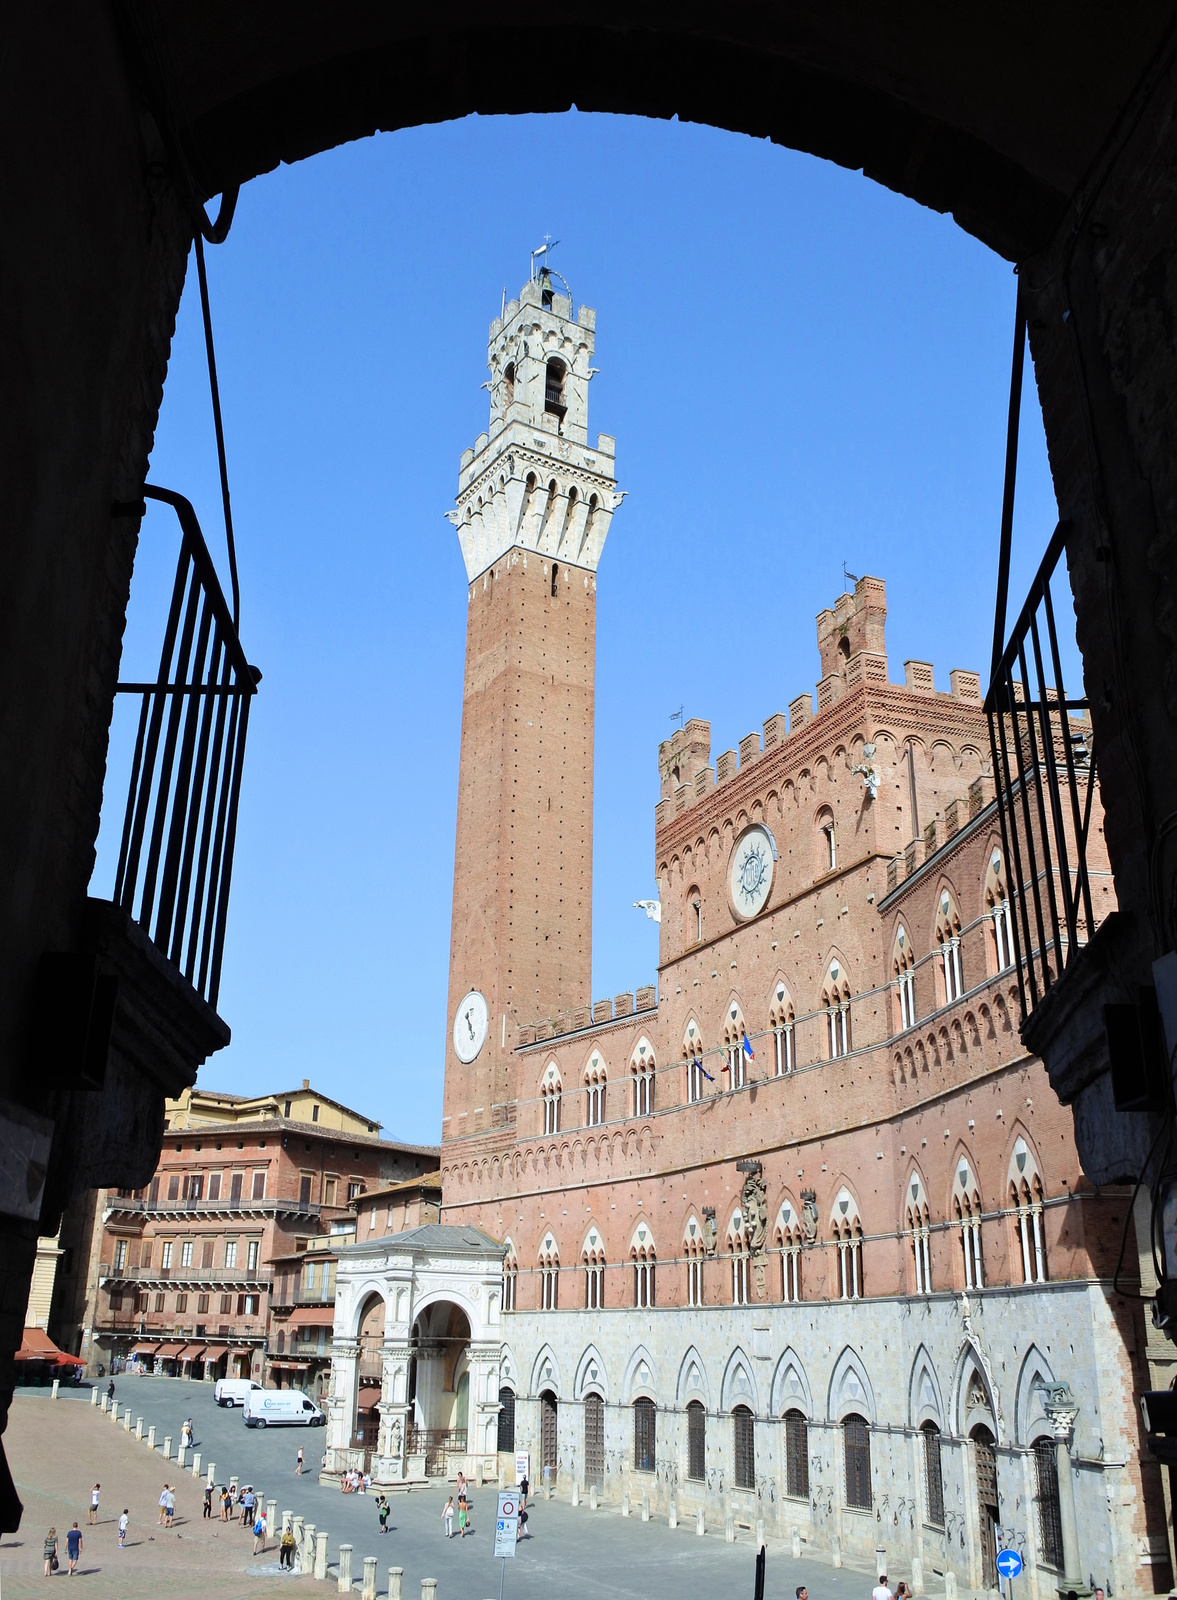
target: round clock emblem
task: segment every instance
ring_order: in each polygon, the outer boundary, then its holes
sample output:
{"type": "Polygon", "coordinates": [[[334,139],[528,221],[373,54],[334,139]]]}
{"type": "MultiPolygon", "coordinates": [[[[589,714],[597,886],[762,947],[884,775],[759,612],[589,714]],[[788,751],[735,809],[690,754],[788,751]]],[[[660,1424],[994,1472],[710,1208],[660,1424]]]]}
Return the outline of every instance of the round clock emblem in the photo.
{"type": "Polygon", "coordinates": [[[746,830],[739,838],[732,853],[729,881],[729,886],[732,902],[738,914],[744,917],[754,917],[767,902],[772,883],[776,849],[771,833],[764,826],[754,825],[746,830]]]}
{"type": "Polygon", "coordinates": [[[459,1003],[453,1024],[453,1041],[455,1052],[462,1063],[470,1063],[477,1057],[486,1039],[488,1028],[488,1010],[486,1000],[480,992],[472,989],[459,1003]]]}

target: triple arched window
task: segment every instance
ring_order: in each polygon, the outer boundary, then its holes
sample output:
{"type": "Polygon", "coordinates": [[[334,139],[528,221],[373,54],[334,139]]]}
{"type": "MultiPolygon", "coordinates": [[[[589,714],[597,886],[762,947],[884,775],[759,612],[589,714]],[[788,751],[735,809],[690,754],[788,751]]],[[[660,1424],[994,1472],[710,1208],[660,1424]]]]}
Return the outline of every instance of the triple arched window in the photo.
{"type": "Polygon", "coordinates": [[[585,1276],[585,1309],[598,1309],[604,1307],[605,1267],[606,1263],[603,1241],[598,1231],[593,1227],[587,1236],[582,1251],[582,1260],[585,1276]]]}
{"type": "Polygon", "coordinates": [[[1047,1277],[1046,1244],[1043,1223],[1043,1186],[1033,1156],[1023,1137],[1016,1138],[1009,1171],[1009,1194],[1014,1223],[1015,1241],[1025,1284],[1045,1282],[1047,1277]]]}
{"type": "Polygon", "coordinates": [[[835,1059],[849,1054],[852,1047],[850,1005],[851,998],[847,978],[839,962],[834,960],[829,967],[821,998],[821,1006],[825,1016],[829,1059],[835,1059]]]}
{"type": "Polygon", "coordinates": [[[1012,967],[1014,959],[1012,920],[1001,851],[996,848],[992,852],[986,876],[985,893],[986,911],[991,920],[994,953],[997,973],[1001,973],[1012,967]]]}
{"type": "Polygon", "coordinates": [[[984,1274],[982,1250],[982,1205],[976,1178],[969,1161],[962,1157],[958,1164],[953,1183],[953,1205],[955,1221],[959,1231],[963,1279],[965,1290],[984,1287],[984,1274]]]}
{"type": "Polygon", "coordinates": [[[727,1243],[731,1257],[732,1279],[732,1305],[744,1305],[750,1302],[750,1260],[744,1233],[742,1213],[738,1208],[732,1215],[727,1234],[727,1243]]]}
{"type": "Polygon", "coordinates": [[[633,1089],[633,1116],[653,1115],[654,1110],[656,1064],[653,1046],[644,1038],[639,1041],[630,1062],[630,1072],[633,1089]]]}
{"type": "Polygon", "coordinates": [[[687,1026],[683,1041],[683,1056],[687,1077],[687,1096],[689,1104],[701,1101],[704,1096],[705,1070],[702,1063],[704,1052],[702,1038],[697,1024],[692,1020],[687,1026]]]}
{"type": "Polygon", "coordinates": [[[832,1232],[838,1254],[838,1294],[841,1299],[857,1299],[863,1297],[863,1233],[855,1202],[844,1187],[836,1197],[831,1218],[832,1232]]]}
{"type": "Polygon", "coordinates": [[[585,1069],[584,1078],[586,1101],[586,1126],[592,1127],[604,1124],[606,1112],[607,1068],[599,1052],[594,1051],[585,1069]]]}
{"type": "Polygon", "coordinates": [[[795,1065],[795,1015],[791,999],[784,984],[777,983],[770,1009],[770,1025],[773,1037],[774,1075],[779,1077],[792,1073],[795,1065]]]}
{"type": "Polygon", "coordinates": [[[948,890],[943,888],[937,906],[936,938],[940,953],[944,999],[944,1004],[950,1004],[960,998],[963,992],[963,976],[961,958],[961,924],[958,910],[948,890]]]}
{"type": "Polygon", "coordinates": [[[561,1092],[562,1086],[559,1072],[554,1062],[548,1065],[541,1084],[541,1099],[544,1135],[554,1135],[560,1131],[561,1092]]]}
{"type": "Polygon", "coordinates": [[[656,1255],[652,1234],[646,1224],[640,1222],[631,1241],[630,1255],[633,1268],[633,1305],[638,1308],[652,1308],[656,1303],[656,1255]]]}
{"type": "Polygon", "coordinates": [[[683,1243],[683,1253],[686,1261],[687,1289],[686,1303],[690,1306],[701,1306],[704,1302],[703,1262],[707,1254],[701,1226],[693,1215],[688,1221],[683,1243]]]}
{"type": "Polygon", "coordinates": [[[516,1310],[516,1293],[518,1265],[515,1249],[509,1237],[505,1240],[506,1254],[503,1267],[501,1303],[503,1311],[516,1310]]]}
{"type": "Polygon", "coordinates": [[[552,1235],[548,1234],[545,1238],[540,1253],[539,1265],[540,1271],[540,1286],[539,1309],[546,1310],[558,1309],[559,1289],[559,1259],[557,1245],[552,1235]]]}
{"type": "Polygon", "coordinates": [[[801,1286],[802,1237],[798,1219],[791,1201],[784,1201],[779,1214],[776,1241],[780,1252],[781,1270],[781,1300],[787,1303],[799,1302],[802,1297],[801,1286]]]}
{"type": "Polygon", "coordinates": [[[914,1026],[917,1020],[915,997],[915,960],[910,938],[902,923],[896,933],[893,961],[893,968],[899,1005],[898,1031],[903,1032],[914,1026]]]}
{"type": "Polygon", "coordinates": [[[917,1173],[912,1173],[908,1183],[906,1213],[907,1230],[913,1259],[915,1294],[920,1295],[930,1294],[932,1290],[932,1280],[930,1250],[930,1216],[922,1181],[917,1173]]]}

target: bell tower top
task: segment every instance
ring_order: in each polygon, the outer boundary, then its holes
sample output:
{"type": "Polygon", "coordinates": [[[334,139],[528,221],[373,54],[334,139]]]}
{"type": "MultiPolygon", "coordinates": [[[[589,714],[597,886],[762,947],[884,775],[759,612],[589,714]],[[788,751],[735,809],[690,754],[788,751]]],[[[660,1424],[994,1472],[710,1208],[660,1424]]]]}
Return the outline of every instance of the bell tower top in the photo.
{"type": "Polygon", "coordinates": [[[590,364],[595,344],[596,311],[583,305],[573,318],[571,298],[556,289],[557,275],[544,266],[490,324],[488,348],[490,426],[462,456],[456,508],[446,514],[458,531],[468,578],[472,581],[515,545],[595,573],[613,513],[622,497],[615,489],[615,439],[602,433],[591,446],[588,434],[588,389],[595,370],[590,364]]]}

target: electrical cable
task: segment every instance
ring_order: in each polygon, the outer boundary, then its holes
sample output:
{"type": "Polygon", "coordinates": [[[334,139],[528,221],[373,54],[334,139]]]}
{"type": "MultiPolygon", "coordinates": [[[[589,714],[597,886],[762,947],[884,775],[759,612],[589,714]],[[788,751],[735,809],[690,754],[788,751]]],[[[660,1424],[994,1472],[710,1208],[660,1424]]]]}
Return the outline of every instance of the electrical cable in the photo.
{"type": "MultiPolygon", "coordinates": [[[[215,356],[203,242],[203,228],[194,237],[203,319],[223,504],[226,540],[233,602],[234,629],[240,630],[240,592],[220,399],[215,356]]],[[[219,229],[228,199],[226,195],[213,232],[219,229]]],[[[233,216],[230,204],[229,222],[233,216]]],[[[233,203],[237,197],[233,190],[233,203]]],[[[229,231],[227,221],[224,232],[229,231]]]]}

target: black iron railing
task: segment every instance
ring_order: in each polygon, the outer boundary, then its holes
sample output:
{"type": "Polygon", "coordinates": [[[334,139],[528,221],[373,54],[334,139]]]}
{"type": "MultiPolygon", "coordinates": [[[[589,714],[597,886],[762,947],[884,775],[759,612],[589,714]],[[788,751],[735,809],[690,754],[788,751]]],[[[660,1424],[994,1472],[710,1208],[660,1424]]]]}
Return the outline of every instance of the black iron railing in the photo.
{"type": "Polygon", "coordinates": [[[412,1454],[424,1453],[426,1458],[425,1468],[426,1476],[441,1476],[447,1472],[449,1454],[465,1454],[467,1450],[468,1429],[434,1429],[409,1427],[407,1442],[407,1453],[412,1454]]]}
{"type": "Polygon", "coordinates": [[[1068,524],[1058,524],[1023,607],[996,666],[985,703],[1011,902],[1014,952],[1023,1018],[1027,1018],[1097,926],[1087,856],[1092,812],[1098,783],[1087,700],[1067,696],[1050,584],[1064,550],[1068,524]]]}
{"type": "Polygon", "coordinates": [[[118,684],[119,693],[139,695],[141,704],[113,899],[147,932],[154,944],[214,1008],[218,997],[249,709],[260,675],[247,661],[192,505],[182,495],[145,485],[144,496],[174,507],[183,536],[156,682],[118,684]]]}

